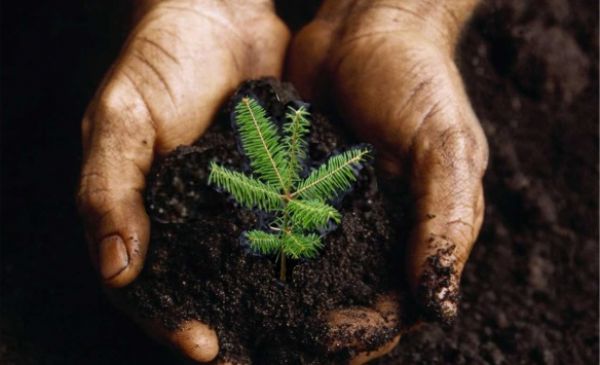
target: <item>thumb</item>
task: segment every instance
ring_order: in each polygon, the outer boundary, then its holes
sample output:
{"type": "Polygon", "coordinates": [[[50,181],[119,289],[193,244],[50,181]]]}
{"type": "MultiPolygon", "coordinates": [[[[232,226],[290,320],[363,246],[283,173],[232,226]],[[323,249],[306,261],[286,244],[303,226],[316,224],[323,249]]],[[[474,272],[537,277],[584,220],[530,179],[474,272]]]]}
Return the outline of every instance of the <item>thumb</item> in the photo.
{"type": "Polygon", "coordinates": [[[425,312],[426,317],[450,325],[457,315],[459,296],[459,285],[461,274],[482,224],[484,207],[482,181],[482,177],[487,161],[487,145],[482,133],[474,127],[460,126],[436,130],[435,123],[431,123],[428,131],[423,130],[414,145],[413,155],[412,190],[417,199],[415,204],[416,216],[416,225],[412,232],[409,247],[409,279],[417,298],[425,312]]]}
{"type": "Polygon", "coordinates": [[[194,363],[206,363],[211,361],[217,357],[219,350],[219,343],[216,331],[200,321],[192,319],[185,320],[174,329],[165,327],[163,323],[158,319],[145,318],[140,312],[133,308],[127,300],[119,291],[109,289],[105,291],[112,304],[130,317],[151,338],[160,343],[170,347],[190,360],[194,363]]]}
{"type": "Polygon", "coordinates": [[[144,208],[142,194],[146,175],[151,165],[156,134],[147,109],[135,88],[125,83],[109,82],[89,109],[82,122],[82,131],[84,154],[84,160],[77,200],[79,208],[84,220],[91,256],[105,284],[114,287],[121,287],[131,282],[142,269],[149,239],[149,220],[144,208]]]}

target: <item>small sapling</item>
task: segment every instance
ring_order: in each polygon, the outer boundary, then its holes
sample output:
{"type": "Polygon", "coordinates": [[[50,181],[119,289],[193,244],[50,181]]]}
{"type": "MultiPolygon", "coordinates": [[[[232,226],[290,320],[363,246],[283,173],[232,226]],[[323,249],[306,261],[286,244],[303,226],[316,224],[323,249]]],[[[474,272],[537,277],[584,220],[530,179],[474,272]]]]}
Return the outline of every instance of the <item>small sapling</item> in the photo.
{"type": "Polygon", "coordinates": [[[286,257],[294,259],[315,257],[322,246],[321,237],[317,232],[322,231],[331,223],[340,223],[341,213],[328,203],[350,189],[357,178],[357,174],[370,154],[370,148],[363,146],[353,148],[329,158],[324,164],[313,170],[305,178],[301,175],[307,156],[308,145],[306,139],[310,126],[309,113],[304,106],[295,109],[289,106],[282,129],[283,136],[258,102],[250,97],[245,97],[236,105],[233,118],[244,154],[249,159],[252,175],[234,171],[212,161],[208,183],[228,193],[243,207],[267,212],[275,216],[266,230],[251,230],[244,233],[252,250],[265,255],[278,255],[280,266],[280,279],[285,282],[286,270],[286,257]]]}

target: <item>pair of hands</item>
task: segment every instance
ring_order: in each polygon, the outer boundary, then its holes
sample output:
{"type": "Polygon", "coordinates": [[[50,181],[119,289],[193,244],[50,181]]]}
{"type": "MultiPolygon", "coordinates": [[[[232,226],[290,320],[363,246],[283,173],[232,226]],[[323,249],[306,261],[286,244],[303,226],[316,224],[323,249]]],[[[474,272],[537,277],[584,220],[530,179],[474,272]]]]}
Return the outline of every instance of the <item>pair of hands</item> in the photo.
{"type": "MultiPolygon", "coordinates": [[[[434,319],[449,322],[456,316],[460,275],[482,223],[484,202],[481,181],[487,162],[487,143],[470,105],[453,59],[454,47],[462,27],[478,0],[433,1],[415,0],[325,0],[315,19],[291,39],[289,30],[277,16],[270,0],[137,0],[137,23],[120,55],[108,73],[85,114],[82,125],[84,157],[78,201],[86,226],[92,259],[107,287],[122,287],[133,281],[142,269],[149,239],[150,224],[141,197],[154,154],[165,154],[181,144],[190,144],[206,130],[218,109],[243,80],[265,76],[286,77],[306,100],[325,100],[336,105],[361,139],[373,143],[378,149],[379,162],[386,171],[409,180],[414,203],[415,224],[411,234],[406,274],[423,312],[434,319]]],[[[173,333],[154,324],[142,323],[151,334],[175,346],[188,357],[202,363],[215,359],[219,349],[216,333],[200,322],[189,322],[173,333]]],[[[393,325],[393,318],[382,315],[396,304],[390,299],[382,299],[375,308],[351,308],[328,314],[332,329],[344,327],[354,311],[367,312],[365,323],[351,323],[353,328],[393,325]]],[[[397,343],[398,337],[376,352],[359,354],[352,362],[359,364],[387,352],[397,343]]],[[[331,348],[350,346],[360,351],[361,344],[331,344],[331,348]]]]}

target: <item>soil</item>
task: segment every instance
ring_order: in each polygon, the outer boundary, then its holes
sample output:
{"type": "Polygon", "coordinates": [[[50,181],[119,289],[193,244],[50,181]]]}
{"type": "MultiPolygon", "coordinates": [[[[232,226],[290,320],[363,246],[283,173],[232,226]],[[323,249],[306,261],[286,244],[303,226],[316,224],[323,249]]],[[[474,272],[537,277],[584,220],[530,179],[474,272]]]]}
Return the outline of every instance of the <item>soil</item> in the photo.
{"type": "MultiPolygon", "coordinates": [[[[581,0],[485,0],[466,31],[458,53],[459,65],[474,107],[489,139],[491,160],[485,179],[487,210],[483,229],[463,276],[461,311],[455,325],[448,330],[431,323],[403,337],[395,352],[375,364],[593,364],[598,362],[598,3],[581,0]]],[[[81,155],[79,124],[83,111],[126,36],[126,11],[115,12],[125,1],[49,2],[3,2],[3,46],[13,48],[2,53],[1,193],[2,205],[0,291],[0,364],[180,364],[178,356],[149,340],[134,324],[111,307],[101,291],[88,259],[73,201],[81,155]]],[[[307,1],[281,3],[288,15],[304,14],[308,20],[307,1]]]]}
{"type": "MultiPolygon", "coordinates": [[[[297,364],[339,363],[350,354],[342,349],[328,357],[322,343],[352,343],[351,336],[369,345],[365,350],[373,350],[390,340],[398,333],[401,327],[381,328],[376,332],[330,333],[323,318],[328,311],[355,306],[371,306],[376,298],[403,286],[390,280],[397,276],[399,257],[393,249],[404,246],[393,221],[386,211],[383,197],[373,167],[368,164],[359,172],[356,186],[337,203],[343,216],[340,224],[323,237],[324,247],[316,258],[308,260],[292,260],[288,262],[288,278],[285,283],[278,279],[278,264],[275,258],[253,253],[242,239],[243,232],[254,228],[265,229],[270,221],[260,212],[241,208],[228,196],[207,185],[210,161],[215,161],[237,170],[249,171],[248,164],[237,143],[238,138],[229,119],[233,107],[244,95],[256,98],[263,105],[274,122],[281,127],[288,105],[302,105],[291,84],[280,84],[273,78],[242,83],[220,119],[193,146],[181,146],[163,159],[155,161],[146,189],[146,205],[153,227],[145,268],[134,284],[123,293],[133,305],[134,311],[149,319],[162,321],[168,328],[175,329],[185,320],[196,319],[206,323],[218,332],[221,358],[239,363],[268,364],[297,364]]],[[[321,115],[313,111],[306,171],[317,167],[333,154],[351,147],[352,139],[321,115]]],[[[397,221],[398,211],[392,213],[397,221]]]]}

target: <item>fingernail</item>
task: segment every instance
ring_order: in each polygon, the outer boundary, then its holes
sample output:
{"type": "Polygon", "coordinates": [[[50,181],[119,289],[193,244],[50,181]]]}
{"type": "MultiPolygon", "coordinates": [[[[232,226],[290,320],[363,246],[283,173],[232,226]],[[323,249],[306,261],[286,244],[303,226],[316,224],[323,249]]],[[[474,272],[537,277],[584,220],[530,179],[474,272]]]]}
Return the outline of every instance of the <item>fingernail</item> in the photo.
{"type": "Polygon", "coordinates": [[[99,262],[100,274],[104,280],[109,280],[113,278],[123,271],[128,266],[129,258],[125,244],[119,235],[113,235],[103,239],[99,246],[99,262]]]}
{"type": "Polygon", "coordinates": [[[214,330],[202,323],[195,321],[191,321],[184,325],[178,330],[172,333],[171,334],[171,340],[185,355],[193,360],[203,363],[211,361],[216,358],[219,352],[219,344],[217,336],[214,330]]]}
{"type": "Polygon", "coordinates": [[[435,321],[447,326],[451,326],[455,320],[458,312],[458,304],[460,300],[458,276],[455,269],[454,245],[450,247],[438,250],[435,255],[431,256],[427,259],[426,266],[421,277],[418,293],[421,304],[423,306],[425,319],[435,321]]]}

